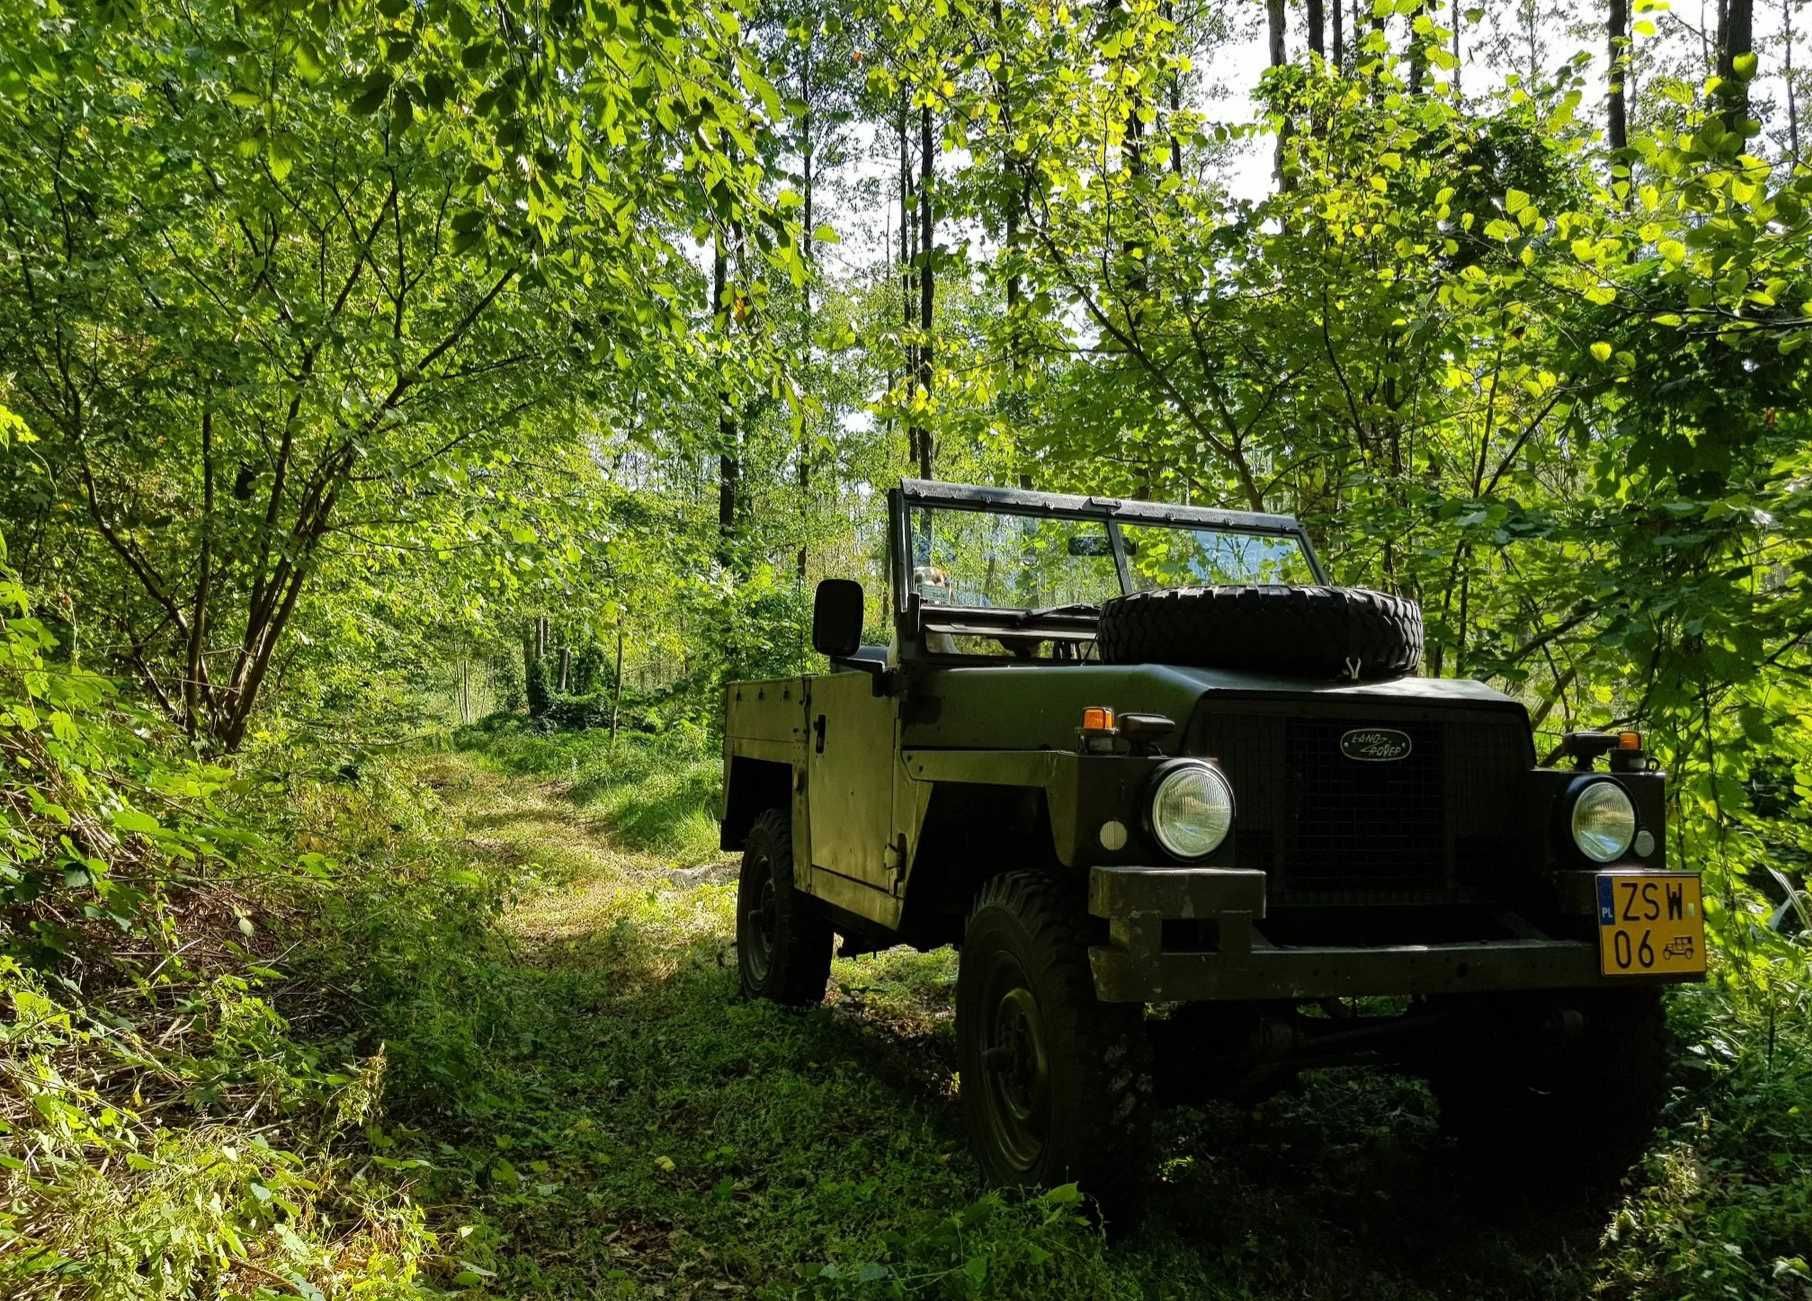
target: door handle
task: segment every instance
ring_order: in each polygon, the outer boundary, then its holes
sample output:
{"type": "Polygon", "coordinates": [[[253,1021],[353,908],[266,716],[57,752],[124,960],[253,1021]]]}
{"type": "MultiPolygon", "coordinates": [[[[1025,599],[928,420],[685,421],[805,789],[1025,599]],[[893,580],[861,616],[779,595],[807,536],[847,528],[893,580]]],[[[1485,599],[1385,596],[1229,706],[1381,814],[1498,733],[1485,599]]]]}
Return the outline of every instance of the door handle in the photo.
{"type": "Polygon", "coordinates": [[[815,736],[815,752],[820,755],[824,753],[827,725],[827,718],[826,714],[819,714],[813,725],[815,736]]]}

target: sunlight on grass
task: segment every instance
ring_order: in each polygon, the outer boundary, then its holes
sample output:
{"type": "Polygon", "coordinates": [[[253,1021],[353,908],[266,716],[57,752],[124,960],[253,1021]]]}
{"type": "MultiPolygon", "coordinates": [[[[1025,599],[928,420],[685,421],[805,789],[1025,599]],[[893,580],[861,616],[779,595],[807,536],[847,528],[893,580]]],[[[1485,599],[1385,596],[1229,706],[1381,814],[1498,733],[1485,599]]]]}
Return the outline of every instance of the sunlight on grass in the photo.
{"type": "Polygon", "coordinates": [[[627,733],[612,741],[606,732],[583,732],[543,735],[521,728],[475,727],[461,729],[454,739],[489,769],[512,776],[540,776],[558,785],[566,800],[593,815],[592,834],[629,849],[650,851],[671,859],[677,866],[696,866],[718,856],[716,813],[721,777],[721,759],[700,754],[685,741],[627,733]]]}

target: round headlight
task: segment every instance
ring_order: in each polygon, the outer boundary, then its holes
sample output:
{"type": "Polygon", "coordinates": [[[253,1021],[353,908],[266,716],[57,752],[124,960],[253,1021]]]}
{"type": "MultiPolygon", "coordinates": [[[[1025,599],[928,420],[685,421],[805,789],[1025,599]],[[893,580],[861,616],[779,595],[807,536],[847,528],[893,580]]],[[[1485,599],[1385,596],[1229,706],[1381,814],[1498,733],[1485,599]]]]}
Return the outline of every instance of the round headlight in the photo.
{"type": "Polygon", "coordinates": [[[1632,802],[1622,786],[1613,781],[1604,780],[1585,785],[1575,797],[1570,817],[1570,829],[1575,845],[1588,859],[1598,863],[1608,863],[1622,856],[1629,848],[1636,832],[1636,815],[1632,802]]]}
{"type": "Polygon", "coordinates": [[[1176,859],[1196,860],[1211,853],[1226,839],[1235,813],[1231,787],[1220,771],[1201,763],[1184,761],[1161,771],[1153,788],[1149,813],[1152,833],[1162,848],[1176,859]]]}

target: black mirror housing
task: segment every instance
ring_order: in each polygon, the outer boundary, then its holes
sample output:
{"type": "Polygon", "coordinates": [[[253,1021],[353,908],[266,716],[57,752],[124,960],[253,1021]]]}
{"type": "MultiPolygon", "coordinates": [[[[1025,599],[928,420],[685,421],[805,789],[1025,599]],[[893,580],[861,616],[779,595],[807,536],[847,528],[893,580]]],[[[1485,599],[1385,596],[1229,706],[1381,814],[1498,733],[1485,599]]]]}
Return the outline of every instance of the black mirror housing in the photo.
{"type": "Polygon", "coordinates": [[[834,659],[851,656],[860,648],[864,613],[864,591],[860,583],[848,579],[828,578],[819,582],[815,593],[812,630],[812,643],[815,650],[834,659]]]}

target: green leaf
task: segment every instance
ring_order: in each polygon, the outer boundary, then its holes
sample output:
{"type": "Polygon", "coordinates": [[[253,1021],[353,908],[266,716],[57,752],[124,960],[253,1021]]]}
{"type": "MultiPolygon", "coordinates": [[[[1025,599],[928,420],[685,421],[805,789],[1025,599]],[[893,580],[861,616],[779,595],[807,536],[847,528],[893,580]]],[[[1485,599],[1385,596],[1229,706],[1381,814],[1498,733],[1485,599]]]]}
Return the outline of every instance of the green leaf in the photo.
{"type": "Polygon", "coordinates": [[[267,147],[267,162],[272,175],[277,182],[281,183],[286,180],[292,169],[294,160],[285,137],[277,135],[270,138],[267,147]]]}
{"type": "Polygon", "coordinates": [[[392,82],[389,73],[380,71],[374,73],[365,80],[359,93],[350,106],[352,113],[368,116],[374,114],[380,109],[388,98],[392,82]]]}
{"type": "Polygon", "coordinates": [[[139,834],[155,834],[162,829],[162,824],[152,815],[129,807],[115,810],[111,819],[115,828],[121,832],[139,834]]]}
{"type": "Polygon", "coordinates": [[[1505,212],[1513,216],[1529,205],[1531,196],[1519,189],[1512,187],[1507,190],[1503,204],[1505,212]]]}
{"type": "Polygon", "coordinates": [[[1752,51],[1736,55],[1732,61],[1733,70],[1736,77],[1746,81],[1752,79],[1757,71],[1758,63],[1757,55],[1752,51]]]}
{"type": "Polygon", "coordinates": [[[305,41],[298,41],[292,57],[298,74],[306,82],[317,82],[323,78],[326,70],[324,59],[320,52],[305,41]]]}
{"type": "Polygon", "coordinates": [[[1596,341],[1590,345],[1590,352],[1594,359],[1600,363],[1607,363],[1611,358],[1613,351],[1611,344],[1604,341],[1596,341]]]}

